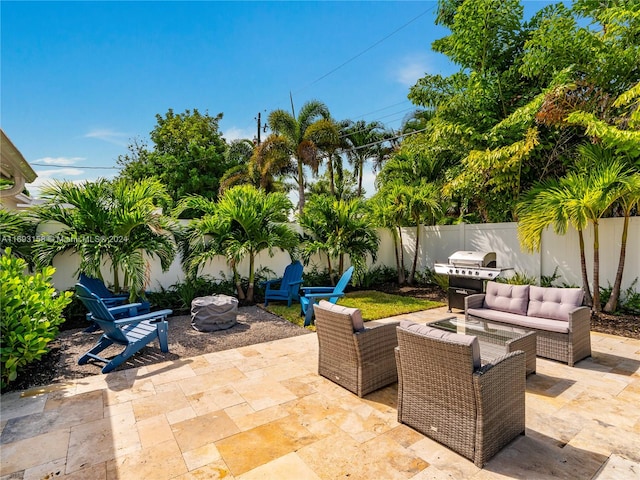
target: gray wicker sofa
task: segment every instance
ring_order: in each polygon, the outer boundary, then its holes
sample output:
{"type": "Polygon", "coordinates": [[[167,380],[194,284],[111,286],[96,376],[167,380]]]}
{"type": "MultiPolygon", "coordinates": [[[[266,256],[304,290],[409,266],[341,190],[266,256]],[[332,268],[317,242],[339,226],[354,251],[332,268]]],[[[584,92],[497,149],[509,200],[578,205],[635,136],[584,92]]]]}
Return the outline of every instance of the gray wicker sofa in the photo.
{"type": "Polygon", "coordinates": [[[582,306],[584,292],[579,288],[558,288],[503,284],[495,282],[487,282],[486,293],[471,295],[465,298],[465,319],[470,320],[482,321],[534,330],[537,335],[537,356],[543,357],[565,362],[570,366],[591,355],[590,332],[590,308],[582,306]]]}

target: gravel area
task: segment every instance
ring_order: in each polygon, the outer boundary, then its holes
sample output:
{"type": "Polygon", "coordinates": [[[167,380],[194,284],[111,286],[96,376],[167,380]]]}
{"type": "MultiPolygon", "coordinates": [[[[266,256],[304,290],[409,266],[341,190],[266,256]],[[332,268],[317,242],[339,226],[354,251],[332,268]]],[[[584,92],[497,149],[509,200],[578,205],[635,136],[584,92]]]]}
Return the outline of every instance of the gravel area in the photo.
{"type": "MultiPolygon", "coordinates": [[[[190,315],[186,315],[169,317],[169,353],[162,353],[157,342],[152,342],[115,370],[120,370],[187,358],[207,353],[236,348],[268,341],[312,333],[311,331],[295,325],[272,314],[257,306],[247,306],[238,308],[237,324],[228,329],[214,332],[199,332],[192,328],[190,315]]],[[[77,365],[78,358],[95,344],[101,333],[85,333],[82,328],[62,331],[52,346],[51,351],[40,360],[27,367],[6,391],[21,390],[84,377],[101,373],[102,364],[93,361],[83,365],[77,365]]],[[[108,358],[119,353],[122,348],[113,346],[103,351],[102,355],[108,358]]]]}

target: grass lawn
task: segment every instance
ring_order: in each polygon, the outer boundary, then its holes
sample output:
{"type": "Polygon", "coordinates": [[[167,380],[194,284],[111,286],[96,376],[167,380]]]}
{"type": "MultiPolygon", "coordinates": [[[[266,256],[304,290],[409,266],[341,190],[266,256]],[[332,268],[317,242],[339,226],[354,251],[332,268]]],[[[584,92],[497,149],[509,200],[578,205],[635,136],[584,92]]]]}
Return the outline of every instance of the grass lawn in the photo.
{"type": "MultiPolygon", "coordinates": [[[[445,304],[437,302],[405,296],[394,295],[376,291],[358,291],[349,293],[344,297],[338,300],[338,304],[348,307],[359,308],[361,311],[365,322],[407,313],[439,307],[445,304]]],[[[300,304],[296,303],[289,307],[281,303],[272,303],[266,309],[272,313],[283,318],[296,325],[303,326],[304,322],[304,317],[300,315],[300,304]]],[[[309,328],[315,329],[315,325],[309,328]]]]}

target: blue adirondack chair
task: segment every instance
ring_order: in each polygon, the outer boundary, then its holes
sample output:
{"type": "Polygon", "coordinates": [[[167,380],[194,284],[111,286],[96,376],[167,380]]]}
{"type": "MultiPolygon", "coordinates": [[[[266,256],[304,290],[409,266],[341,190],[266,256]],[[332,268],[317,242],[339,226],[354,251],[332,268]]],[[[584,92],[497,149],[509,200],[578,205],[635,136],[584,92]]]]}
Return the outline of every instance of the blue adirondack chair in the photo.
{"type": "Polygon", "coordinates": [[[78,283],[75,290],[77,295],[90,312],[90,320],[96,323],[104,332],[94,347],[79,358],[78,364],[84,364],[93,359],[105,363],[101,373],[108,373],[121,364],[153,340],[158,339],[162,352],[168,352],[168,339],[167,335],[168,325],[166,318],[173,310],[164,310],[142,314],[138,310],[141,304],[129,304],[108,308],[102,299],[82,285],[78,283]],[[110,359],[99,357],[99,353],[112,344],[122,345],[124,349],[121,353],[110,359]],[[119,317],[123,314],[127,316],[119,317]]]}
{"type": "Polygon", "coordinates": [[[294,261],[286,267],[283,276],[277,279],[274,279],[263,282],[265,286],[265,301],[264,305],[268,306],[269,300],[278,300],[287,301],[287,305],[291,306],[293,300],[299,300],[299,290],[302,283],[303,265],[298,261],[294,261]]]}
{"type": "Polygon", "coordinates": [[[312,322],[314,314],[313,304],[318,302],[319,299],[326,298],[330,303],[336,304],[337,300],[345,295],[344,291],[352,276],[354,268],[353,266],[345,271],[339,280],[335,287],[302,287],[303,294],[300,298],[301,308],[301,315],[305,316],[304,326],[309,326],[312,322]]]}
{"type": "MultiPolygon", "coordinates": [[[[129,295],[123,294],[117,295],[110,291],[100,279],[88,276],[81,272],[78,283],[86,288],[90,292],[94,294],[101,299],[108,308],[116,307],[128,303],[129,295]]],[[[139,314],[148,313],[150,310],[150,302],[140,302],[141,306],[137,309],[139,314]]],[[[99,328],[93,321],[90,326],[85,329],[86,332],[90,333],[98,330],[99,328]]],[[[90,313],[87,313],[86,319],[91,322],[90,313]]],[[[118,316],[123,316],[126,314],[121,312],[116,314],[118,316]]]]}

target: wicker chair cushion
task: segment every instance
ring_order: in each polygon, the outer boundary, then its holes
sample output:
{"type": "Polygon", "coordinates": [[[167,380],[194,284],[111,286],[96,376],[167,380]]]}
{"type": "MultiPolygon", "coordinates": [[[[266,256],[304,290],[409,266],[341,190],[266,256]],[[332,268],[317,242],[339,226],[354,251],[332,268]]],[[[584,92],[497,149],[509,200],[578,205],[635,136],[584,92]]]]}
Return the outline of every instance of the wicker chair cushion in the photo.
{"type": "Polygon", "coordinates": [[[494,282],[487,282],[485,301],[485,306],[492,309],[522,315],[526,315],[529,301],[529,285],[513,285],[494,282]]]}
{"type": "Polygon", "coordinates": [[[569,312],[581,306],[583,301],[584,291],[580,288],[557,288],[530,286],[530,297],[527,316],[538,317],[567,321],[569,320],[569,312]]]}
{"type": "Polygon", "coordinates": [[[318,304],[318,306],[326,310],[342,314],[349,315],[351,319],[353,327],[354,332],[365,330],[362,315],[360,310],[356,308],[350,308],[332,303],[326,300],[321,300],[318,304]]]}
{"type": "Polygon", "coordinates": [[[399,327],[411,332],[432,338],[441,339],[448,342],[465,345],[469,345],[472,349],[473,363],[474,370],[481,367],[481,361],[479,343],[476,336],[462,334],[458,334],[430,327],[427,325],[419,324],[409,320],[402,320],[399,327]]]}

